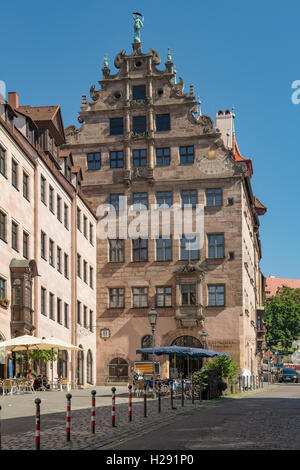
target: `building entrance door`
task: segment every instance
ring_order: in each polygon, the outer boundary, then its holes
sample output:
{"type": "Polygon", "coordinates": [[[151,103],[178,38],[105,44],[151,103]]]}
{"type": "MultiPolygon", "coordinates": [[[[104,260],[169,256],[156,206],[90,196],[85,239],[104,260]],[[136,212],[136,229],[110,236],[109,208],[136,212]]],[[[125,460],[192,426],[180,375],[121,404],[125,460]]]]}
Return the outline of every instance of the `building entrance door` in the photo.
{"type": "Polygon", "coordinates": [[[109,378],[112,379],[119,381],[127,381],[128,379],[128,365],[127,361],[122,358],[117,357],[112,360],[109,365],[109,378]]]}

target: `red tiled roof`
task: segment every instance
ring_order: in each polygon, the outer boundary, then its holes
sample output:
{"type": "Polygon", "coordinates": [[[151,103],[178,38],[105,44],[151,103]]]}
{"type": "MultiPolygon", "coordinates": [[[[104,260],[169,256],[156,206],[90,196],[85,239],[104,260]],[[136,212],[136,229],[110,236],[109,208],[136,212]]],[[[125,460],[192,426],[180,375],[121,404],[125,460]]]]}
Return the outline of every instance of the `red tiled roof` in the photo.
{"type": "Polygon", "coordinates": [[[235,137],[235,133],[233,133],[232,138],[233,142],[232,143],[233,154],[235,161],[240,162],[245,162],[247,166],[248,170],[248,174],[249,178],[251,178],[253,174],[253,170],[252,161],[253,160],[244,158],[241,154],[235,137]]]}
{"type": "Polygon", "coordinates": [[[25,105],[27,106],[19,106],[18,111],[24,114],[28,115],[35,121],[49,121],[53,120],[55,116],[59,109],[59,105],[51,106],[45,106],[33,107],[29,105],[25,105]]]}
{"type": "Polygon", "coordinates": [[[265,289],[266,297],[270,297],[274,295],[276,295],[278,288],[286,286],[287,287],[294,288],[292,289],[300,288],[300,280],[296,279],[289,279],[272,277],[268,277],[266,278],[265,289]]]}
{"type": "Polygon", "coordinates": [[[259,199],[255,196],[254,197],[254,206],[256,211],[258,215],[264,215],[267,211],[267,207],[263,205],[259,199]]]}

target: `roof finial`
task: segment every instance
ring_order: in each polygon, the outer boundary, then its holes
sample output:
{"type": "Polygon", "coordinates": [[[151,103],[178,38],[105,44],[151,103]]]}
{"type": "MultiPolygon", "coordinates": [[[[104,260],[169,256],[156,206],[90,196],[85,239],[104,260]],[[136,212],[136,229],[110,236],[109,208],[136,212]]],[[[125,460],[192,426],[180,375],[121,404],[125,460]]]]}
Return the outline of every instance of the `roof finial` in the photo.
{"type": "Polygon", "coordinates": [[[168,62],[172,62],[172,57],[170,48],[168,48],[167,60],[168,62]]]}
{"type": "Polygon", "coordinates": [[[137,12],[133,12],[132,14],[134,22],[134,43],[139,43],[141,42],[140,35],[140,31],[144,26],[144,22],[143,24],[144,19],[143,15],[141,13],[137,12]]]}
{"type": "Polygon", "coordinates": [[[109,64],[108,63],[108,58],[107,54],[104,54],[104,67],[108,68],[109,64]]]}

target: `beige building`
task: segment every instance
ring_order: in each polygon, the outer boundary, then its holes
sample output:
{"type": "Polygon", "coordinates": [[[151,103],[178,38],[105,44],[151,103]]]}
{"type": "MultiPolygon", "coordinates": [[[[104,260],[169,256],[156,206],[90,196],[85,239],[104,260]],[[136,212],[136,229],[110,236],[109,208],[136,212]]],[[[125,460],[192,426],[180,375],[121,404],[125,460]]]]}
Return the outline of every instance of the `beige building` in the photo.
{"type": "MultiPolygon", "coordinates": [[[[155,307],[159,315],[155,336],[156,345],[180,345],[206,347],[232,354],[240,369],[246,368],[257,374],[259,366],[257,308],[262,305],[259,296],[260,277],[259,262],[261,255],[258,228],[258,213],[267,210],[253,196],[251,188],[252,166],[251,160],[242,158],[236,144],[232,112],[218,112],[216,127],[211,117],[199,115],[193,87],[185,94],[182,78],[176,83],[172,59],[169,53],[164,68],[158,68],[161,62],[158,54],[153,48],[147,53],[142,52],[141,43],[133,43],[133,51],[129,56],[122,50],[116,57],[114,63],[117,71],[112,73],[105,60],[99,91],[92,85],[90,92],[92,101],[88,103],[84,95],[78,119],[82,127],[71,126],[66,129],[67,144],[63,148],[72,152],[74,163],[80,167],[83,175],[82,190],[98,214],[97,265],[97,384],[129,379],[135,361],[150,359],[135,353],[137,348],[150,345],[151,330],[147,316],[150,308],[155,307]],[[149,209],[152,204],[170,206],[175,203],[181,208],[190,204],[195,215],[197,204],[203,206],[204,224],[197,235],[199,241],[203,238],[197,249],[190,250],[186,232],[178,240],[172,231],[169,236],[162,233],[163,223],[159,222],[160,232],[158,240],[144,234],[134,240],[119,233],[102,240],[100,223],[105,214],[99,206],[106,204],[113,205],[119,215],[123,214],[129,206],[142,204],[149,209]]],[[[200,366],[199,362],[161,358],[160,363],[160,376],[182,373],[187,374],[200,366]]]]}
{"type": "MultiPolygon", "coordinates": [[[[2,297],[9,300],[9,305],[2,306],[3,316],[0,320],[1,339],[32,333],[38,337],[54,337],[83,347],[83,352],[76,354],[65,351],[59,352],[59,360],[55,365],[54,376],[66,377],[71,381],[77,378],[80,385],[94,384],[96,375],[96,346],[95,317],[96,303],[95,274],[96,252],[94,236],[96,224],[95,215],[80,189],[82,175],[74,165],[71,152],[60,152],[59,148],[65,141],[60,106],[38,107],[20,106],[17,93],[10,93],[8,103],[2,100],[0,148],[1,154],[1,184],[6,185],[1,201],[0,280],[2,284],[2,297]],[[82,274],[77,272],[77,245],[82,253],[82,274]],[[83,220],[83,232],[79,230],[78,214],[83,220]]],[[[36,363],[35,367],[41,372],[46,371],[46,364],[36,363]]],[[[14,373],[20,367],[14,363],[14,373]]],[[[2,376],[8,372],[2,366],[2,376]]]]}

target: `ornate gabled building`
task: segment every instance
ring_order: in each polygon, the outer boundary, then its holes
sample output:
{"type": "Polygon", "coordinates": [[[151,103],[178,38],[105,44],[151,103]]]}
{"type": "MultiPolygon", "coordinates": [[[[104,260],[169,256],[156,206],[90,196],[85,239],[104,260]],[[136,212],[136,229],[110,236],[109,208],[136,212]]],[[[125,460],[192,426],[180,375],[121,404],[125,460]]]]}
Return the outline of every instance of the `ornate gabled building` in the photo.
{"type": "MultiPolygon", "coordinates": [[[[72,152],[75,165],[81,168],[83,177],[82,190],[96,211],[103,204],[111,204],[120,216],[130,205],[146,207],[177,204],[182,208],[188,204],[195,213],[197,204],[203,206],[203,235],[197,234],[198,248],[189,251],[185,232],[179,239],[172,232],[169,237],[162,234],[163,224],[159,224],[159,237],[155,239],[148,234],[134,240],[119,233],[109,239],[97,238],[97,383],[102,384],[111,381],[127,380],[135,361],[141,360],[135,349],[149,345],[151,330],[148,320],[148,311],[153,305],[159,314],[155,337],[156,345],[171,345],[204,346],[232,354],[240,369],[247,368],[256,374],[258,370],[257,323],[260,247],[256,203],[251,190],[252,163],[240,155],[232,128],[229,142],[225,141],[227,132],[216,128],[213,119],[198,112],[193,86],[185,93],[182,77],[177,84],[170,50],[164,68],[160,68],[161,59],[153,48],[147,53],[142,52],[142,45],[138,40],[133,43],[133,51],[128,56],[123,49],[115,58],[116,73],[112,73],[105,58],[99,90],[93,85],[90,90],[92,101],[88,101],[84,94],[78,120],[82,127],[70,126],[65,131],[67,144],[63,148],[72,152]]],[[[191,372],[193,365],[181,360],[176,363],[165,358],[160,363],[160,376],[191,372]]]]}

